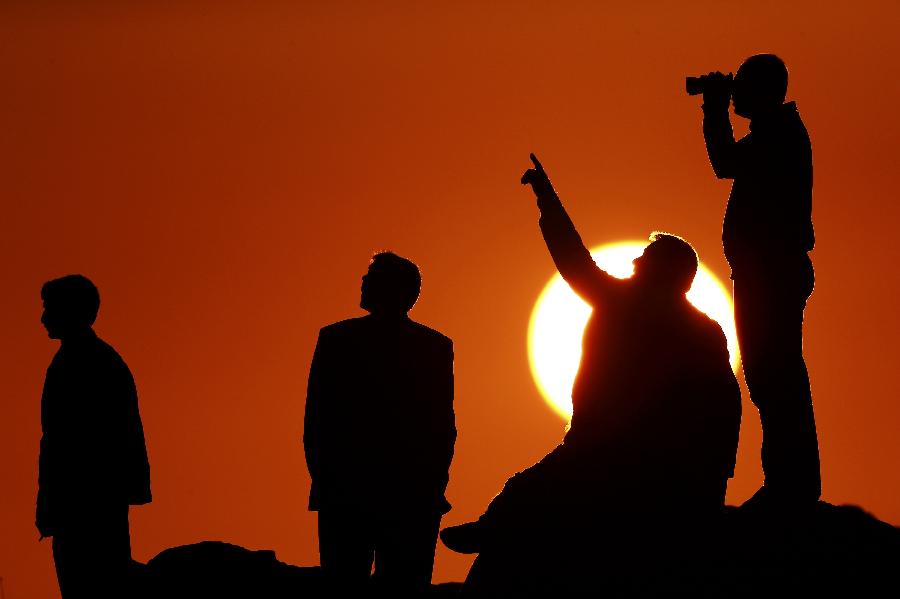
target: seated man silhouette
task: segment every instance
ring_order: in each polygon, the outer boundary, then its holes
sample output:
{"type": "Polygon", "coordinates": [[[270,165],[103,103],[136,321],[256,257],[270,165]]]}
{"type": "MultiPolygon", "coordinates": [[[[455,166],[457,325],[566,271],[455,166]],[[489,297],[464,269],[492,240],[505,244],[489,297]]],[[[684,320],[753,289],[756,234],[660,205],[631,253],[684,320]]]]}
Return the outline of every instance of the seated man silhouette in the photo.
{"type": "Polygon", "coordinates": [[[374,581],[378,588],[393,591],[419,591],[430,584],[440,518],[451,508],[444,495],[456,437],[453,397],[453,349],[451,339],[410,319],[407,314],[419,297],[421,282],[419,270],[412,262],[389,252],[376,254],[362,280],[360,305],[369,315],[340,322],[321,329],[309,375],[304,428],[304,448],[312,482],[309,509],[318,512],[320,562],[325,575],[340,585],[359,587],[368,583],[374,560],[374,581]]]}
{"type": "Polygon", "coordinates": [[[573,415],[563,442],[539,463],[511,478],[478,521],[445,529],[440,536],[448,547],[459,552],[482,552],[468,578],[474,577],[485,552],[543,550],[539,563],[551,552],[571,556],[574,545],[594,554],[597,546],[611,541],[616,522],[637,515],[650,529],[674,519],[687,523],[716,514],[723,506],[727,481],[733,474],[740,421],[740,390],[730,366],[725,338],[719,326],[685,299],[697,269],[697,256],[689,244],[675,236],[655,233],[643,254],[634,261],[634,276],[620,281],[596,266],[537,159],[532,155],[535,167],[524,174],[521,182],[532,185],[541,212],[540,227],[556,268],[574,291],[594,308],[584,332],[582,358],[572,391],[573,415]]]}
{"type": "Polygon", "coordinates": [[[92,328],[100,306],[99,292],[91,281],[80,275],[70,275],[45,283],[41,291],[44,308],[41,320],[50,338],[60,340],[61,344],[47,371],[41,402],[42,435],[40,449],[36,524],[42,538],[53,537],[53,553],[60,590],[64,599],[87,597],[128,597],[127,578],[131,563],[129,523],[129,506],[151,502],[149,466],[135,383],[127,365],[112,347],[97,337],[92,328]]]}

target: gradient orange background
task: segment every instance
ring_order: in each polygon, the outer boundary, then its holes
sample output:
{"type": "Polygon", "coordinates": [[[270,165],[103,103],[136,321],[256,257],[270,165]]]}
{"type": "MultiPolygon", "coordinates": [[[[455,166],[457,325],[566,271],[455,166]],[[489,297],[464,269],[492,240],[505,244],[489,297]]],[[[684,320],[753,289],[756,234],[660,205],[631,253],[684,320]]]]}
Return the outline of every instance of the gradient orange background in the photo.
{"type": "MultiPolygon", "coordinates": [[[[588,244],[645,236],[653,228],[676,232],[693,241],[705,262],[725,281],[729,275],[718,238],[729,185],[713,178],[700,134],[700,100],[684,95],[684,75],[735,69],[743,58],[763,50],[779,53],[791,69],[790,90],[812,135],[815,163],[816,289],[808,309],[805,341],[820,435],[826,501],[859,503],[884,520],[900,524],[900,446],[896,439],[900,415],[893,372],[899,359],[897,146],[900,141],[898,3],[652,2],[608,8],[596,3],[200,3],[7,1],[0,6],[0,161],[3,357],[0,375],[0,569],[9,599],[57,595],[49,542],[38,544],[33,515],[39,435],[39,397],[45,368],[56,349],[39,324],[41,282],[74,271],[91,276],[104,301],[96,330],[122,353],[136,376],[151,459],[154,503],[131,511],[134,556],[145,561],[167,547],[213,538],[276,551],[281,560],[300,565],[317,564],[315,518],[305,510],[309,482],[300,443],[306,377],[319,326],[357,314],[359,283],[372,251],[389,248],[418,262],[424,274],[423,295],[412,316],[455,339],[458,441],[451,474],[449,525],[476,517],[510,474],[536,461],[560,440],[565,425],[540,397],[528,371],[526,329],[532,305],[554,270],[538,232],[533,198],[518,182],[532,150],[541,157],[588,244]]],[[[760,484],[758,419],[746,396],[738,474],[729,488],[730,503],[746,499],[760,484]]],[[[434,581],[462,580],[471,560],[438,547],[434,581]]]]}

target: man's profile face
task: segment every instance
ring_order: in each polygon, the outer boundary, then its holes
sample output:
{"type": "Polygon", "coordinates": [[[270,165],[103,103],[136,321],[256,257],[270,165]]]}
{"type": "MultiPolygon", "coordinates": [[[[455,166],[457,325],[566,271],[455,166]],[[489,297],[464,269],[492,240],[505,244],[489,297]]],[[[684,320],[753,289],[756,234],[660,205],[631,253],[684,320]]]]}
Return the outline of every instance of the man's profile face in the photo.
{"type": "Polygon", "coordinates": [[[665,268],[664,257],[652,243],[647,246],[639,257],[633,260],[634,272],[633,276],[636,280],[646,282],[652,280],[661,268],[665,268]]]}
{"type": "Polygon", "coordinates": [[[645,248],[641,256],[633,260],[634,270],[633,278],[637,284],[645,288],[669,289],[675,282],[673,269],[678,268],[674,263],[669,249],[657,242],[653,242],[645,248]]]}
{"type": "Polygon", "coordinates": [[[377,258],[370,264],[367,272],[362,278],[361,288],[360,307],[371,313],[394,314],[405,313],[409,310],[409,306],[405,305],[402,289],[393,265],[377,258]]]}
{"type": "Polygon", "coordinates": [[[43,310],[41,318],[41,322],[46,330],[49,338],[52,339],[60,339],[62,326],[59,311],[45,300],[43,303],[43,310]]]}
{"type": "Polygon", "coordinates": [[[371,312],[375,303],[374,298],[378,277],[377,272],[373,268],[374,264],[370,264],[369,268],[362,278],[361,288],[360,307],[365,310],[371,312]]]}
{"type": "Polygon", "coordinates": [[[91,329],[92,325],[77,314],[72,312],[68,304],[44,300],[41,322],[46,330],[50,339],[55,339],[62,340],[68,336],[78,335],[91,329]]]}

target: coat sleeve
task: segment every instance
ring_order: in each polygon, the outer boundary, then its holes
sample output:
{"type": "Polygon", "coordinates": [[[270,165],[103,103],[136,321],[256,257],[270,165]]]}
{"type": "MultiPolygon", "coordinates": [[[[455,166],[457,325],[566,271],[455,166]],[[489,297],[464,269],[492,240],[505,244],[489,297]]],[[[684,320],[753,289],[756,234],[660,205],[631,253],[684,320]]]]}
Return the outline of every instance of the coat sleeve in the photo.
{"type": "Polygon", "coordinates": [[[704,108],[703,129],[705,142],[709,159],[714,172],[719,179],[734,179],[736,174],[738,159],[737,155],[739,150],[738,145],[734,137],[732,127],[727,109],[710,109],[704,108]]]}
{"type": "Polygon", "coordinates": [[[707,412],[707,428],[710,432],[709,447],[711,456],[724,478],[732,478],[734,473],[741,421],[741,393],[738,381],[731,367],[727,350],[727,343],[723,332],[719,329],[714,337],[715,341],[709,351],[709,365],[705,370],[706,374],[699,383],[700,391],[703,396],[707,412]]]}
{"type": "Polygon", "coordinates": [[[559,272],[575,293],[592,306],[604,303],[621,286],[621,282],[598,267],[591,256],[559,198],[554,195],[539,198],[538,203],[541,213],[539,225],[549,252],[559,272]]]}
{"type": "Polygon", "coordinates": [[[150,503],[152,499],[150,479],[150,469],[145,437],[139,407],[137,390],[133,376],[126,364],[122,361],[120,373],[120,392],[123,396],[125,408],[124,421],[124,450],[129,457],[129,462],[124,477],[127,482],[126,497],[129,505],[140,505],[150,503]]]}
{"type": "Polygon", "coordinates": [[[45,433],[40,441],[38,488],[36,507],[35,524],[42,537],[53,536],[55,527],[54,490],[53,480],[50,474],[51,470],[52,450],[50,442],[45,433]]]}
{"type": "Polygon", "coordinates": [[[435,416],[436,444],[437,450],[435,470],[441,474],[441,493],[445,490],[449,480],[449,470],[454,453],[455,442],[457,437],[457,431],[455,423],[455,414],[453,406],[454,396],[454,355],[452,341],[447,340],[442,360],[436,406],[437,412],[435,416]]]}
{"type": "Polygon", "coordinates": [[[47,370],[41,400],[41,421],[42,435],[40,441],[40,448],[38,468],[38,490],[36,502],[36,526],[43,537],[53,536],[56,526],[59,489],[59,449],[52,429],[57,428],[55,424],[59,417],[54,408],[58,403],[58,398],[54,397],[59,387],[57,371],[52,364],[47,370]]]}
{"type": "Polygon", "coordinates": [[[321,453],[321,441],[323,434],[322,408],[323,396],[326,386],[326,371],[328,367],[328,342],[326,332],[322,330],[319,335],[312,359],[308,382],[304,415],[303,443],[306,462],[312,480],[316,481],[321,471],[320,465],[321,453]]]}

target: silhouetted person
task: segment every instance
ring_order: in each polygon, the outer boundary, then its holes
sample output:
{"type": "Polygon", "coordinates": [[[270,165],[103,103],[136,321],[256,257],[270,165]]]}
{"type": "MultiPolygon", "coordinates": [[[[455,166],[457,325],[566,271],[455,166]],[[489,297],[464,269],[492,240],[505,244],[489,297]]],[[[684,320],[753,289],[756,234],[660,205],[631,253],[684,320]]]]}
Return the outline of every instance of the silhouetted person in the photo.
{"type": "MultiPolygon", "coordinates": [[[[595,557],[598,547],[613,549],[622,538],[612,533],[622,520],[633,526],[639,518],[648,531],[678,520],[689,526],[717,515],[723,505],[727,481],[733,474],[740,422],[740,390],[730,366],[725,337],[718,324],[692,306],[685,297],[697,270],[697,257],[692,247],[679,237],[656,233],[642,255],[634,261],[634,277],[620,281],[596,266],[537,159],[532,156],[536,168],[526,171],[521,182],[532,185],[541,212],[540,227],[554,263],[570,287],[594,309],[584,331],[582,356],[572,391],[573,417],[562,444],[534,466],[512,477],[477,522],[446,529],[441,537],[450,548],[464,552],[519,551],[528,546],[541,554],[532,558],[540,562],[551,554],[563,554],[562,560],[570,564],[572,555],[595,557]]],[[[652,546],[648,537],[640,542],[652,546]]]]}
{"type": "Polygon", "coordinates": [[[321,329],[311,366],[305,412],[304,447],[312,482],[309,510],[318,511],[320,560],[324,573],[337,583],[354,587],[365,585],[374,566],[376,587],[391,591],[419,591],[429,586],[440,519],[451,507],[444,497],[456,436],[453,406],[453,341],[438,332],[411,320],[407,314],[419,297],[421,279],[417,265],[390,252],[376,254],[362,280],[360,307],[370,315],[339,322],[321,329]]]}
{"type": "Polygon", "coordinates": [[[50,338],[61,340],[61,345],[47,371],[41,402],[42,437],[40,445],[39,476],[36,522],[41,537],[53,537],[53,552],[59,585],[64,599],[88,597],[128,597],[127,574],[131,565],[129,506],[149,503],[151,499],[149,467],[135,384],[128,366],[111,346],[97,337],[92,328],[100,306],[99,292],[91,281],[80,275],[70,275],[44,283],[41,292],[44,308],[41,320],[50,338]]]}
{"type": "Polygon", "coordinates": [[[732,84],[722,73],[711,73],[703,94],[703,130],[710,161],[717,178],[734,179],[723,225],[723,247],[732,271],[737,332],[745,377],[752,400],[759,410],[763,430],[762,463],[765,474],[765,485],[751,500],[751,505],[767,506],[810,505],[820,497],[821,487],[817,437],[808,375],[802,353],[802,325],[804,308],[814,286],[814,272],[808,252],[813,249],[814,237],[811,215],[812,187],[812,155],[809,137],[793,102],[785,103],[788,74],[784,63],[774,55],[764,54],[751,57],[740,66],[732,84]],[[732,98],[736,115],[750,119],[750,134],[735,142],[728,110],[732,98]]]}

